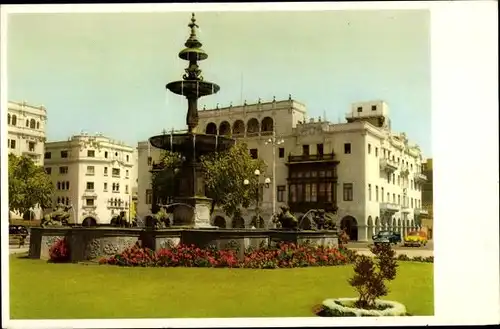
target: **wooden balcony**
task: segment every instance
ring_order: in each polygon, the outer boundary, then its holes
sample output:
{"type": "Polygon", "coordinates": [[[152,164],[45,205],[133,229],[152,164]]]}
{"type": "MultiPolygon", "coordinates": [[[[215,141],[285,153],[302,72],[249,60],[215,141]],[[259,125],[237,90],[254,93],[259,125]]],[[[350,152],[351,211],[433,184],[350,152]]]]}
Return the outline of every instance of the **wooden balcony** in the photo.
{"type": "Polygon", "coordinates": [[[326,163],[328,162],[337,163],[339,162],[335,160],[335,155],[332,151],[332,153],[324,154],[301,155],[289,155],[287,164],[304,163],[316,163],[321,162],[326,163]]]}

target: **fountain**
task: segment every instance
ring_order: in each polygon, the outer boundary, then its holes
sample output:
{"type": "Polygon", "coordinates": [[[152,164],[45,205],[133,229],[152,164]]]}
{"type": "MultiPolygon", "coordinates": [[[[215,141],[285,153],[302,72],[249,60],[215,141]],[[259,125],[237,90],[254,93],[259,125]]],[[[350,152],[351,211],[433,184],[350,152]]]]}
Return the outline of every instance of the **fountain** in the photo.
{"type": "Polygon", "coordinates": [[[220,89],[219,85],[204,80],[198,61],[207,59],[208,55],[202,48],[202,44],[198,39],[196,32],[198,27],[194,12],[189,26],[191,34],[185,43],[185,48],[179,52],[178,57],[189,62],[182,80],[168,83],[166,87],[169,91],[185,97],[188,103],[186,122],[188,129],[186,133],[180,133],[164,134],[151,137],[149,141],[152,146],[164,150],[180,153],[185,160],[179,172],[179,184],[176,184],[173,202],[178,205],[173,210],[173,225],[194,228],[211,228],[210,221],[210,209],[211,199],[206,197],[202,170],[200,162],[200,156],[210,153],[223,151],[228,149],[234,144],[234,140],[230,138],[216,135],[210,135],[197,133],[198,119],[198,98],[217,93],[220,89]]]}

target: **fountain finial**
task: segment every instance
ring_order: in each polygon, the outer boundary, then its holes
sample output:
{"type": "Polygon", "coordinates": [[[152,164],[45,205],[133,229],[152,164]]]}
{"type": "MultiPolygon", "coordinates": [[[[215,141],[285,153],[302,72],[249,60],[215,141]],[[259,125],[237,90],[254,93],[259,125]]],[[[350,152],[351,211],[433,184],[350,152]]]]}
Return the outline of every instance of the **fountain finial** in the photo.
{"type": "Polygon", "coordinates": [[[190,30],[190,35],[188,39],[184,45],[188,48],[199,48],[203,45],[202,44],[197,38],[196,29],[200,27],[196,24],[196,22],[195,13],[192,13],[191,21],[188,25],[191,31],[190,30]]]}

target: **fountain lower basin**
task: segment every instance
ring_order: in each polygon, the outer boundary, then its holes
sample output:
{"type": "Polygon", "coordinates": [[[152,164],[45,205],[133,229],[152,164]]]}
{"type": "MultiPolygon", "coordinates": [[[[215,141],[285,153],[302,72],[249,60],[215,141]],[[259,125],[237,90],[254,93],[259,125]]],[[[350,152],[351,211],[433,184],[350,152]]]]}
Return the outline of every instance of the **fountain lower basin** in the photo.
{"type": "Polygon", "coordinates": [[[198,154],[204,154],[210,152],[221,152],[229,149],[235,143],[234,139],[227,137],[215,135],[188,133],[177,133],[175,134],[167,134],[157,135],[150,138],[149,141],[153,147],[173,152],[181,153],[194,151],[198,154]]]}

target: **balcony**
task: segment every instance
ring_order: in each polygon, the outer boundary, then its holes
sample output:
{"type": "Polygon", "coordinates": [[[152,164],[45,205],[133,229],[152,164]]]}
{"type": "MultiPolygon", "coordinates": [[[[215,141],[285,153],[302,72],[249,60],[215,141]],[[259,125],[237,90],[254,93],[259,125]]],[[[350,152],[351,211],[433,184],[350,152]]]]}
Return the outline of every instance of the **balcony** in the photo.
{"type": "Polygon", "coordinates": [[[380,211],[383,212],[390,213],[394,213],[399,212],[400,208],[398,204],[386,202],[382,202],[381,204],[380,202],[380,211]]]}
{"type": "Polygon", "coordinates": [[[288,159],[288,163],[307,163],[328,162],[338,162],[336,161],[335,160],[335,155],[332,151],[332,153],[326,154],[303,155],[289,155],[288,159]]]}
{"type": "Polygon", "coordinates": [[[398,168],[398,166],[396,162],[386,158],[382,158],[381,160],[380,158],[380,169],[384,171],[391,172],[391,173],[397,170],[398,168]]]}
{"type": "Polygon", "coordinates": [[[81,207],[85,210],[95,210],[97,207],[97,205],[84,205],[81,207]]]}
{"type": "Polygon", "coordinates": [[[418,216],[423,215],[428,215],[428,211],[426,209],[420,208],[415,208],[414,210],[414,214],[418,216]]]}
{"type": "Polygon", "coordinates": [[[427,182],[427,176],[424,174],[420,172],[421,173],[415,173],[414,176],[415,181],[418,182],[423,183],[427,182]]]}
{"type": "Polygon", "coordinates": [[[97,198],[97,193],[93,190],[95,189],[89,190],[91,189],[87,189],[87,191],[86,189],[82,195],[82,197],[87,198],[95,198],[93,199],[97,198]]]}
{"type": "Polygon", "coordinates": [[[94,176],[95,174],[95,172],[91,171],[87,172],[86,171],[86,176],[94,176]]]}
{"type": "Polygon", "coordinates": [[[401,212],[404,213],[408,214],[409,213],[411,212],[411,208],[407,205],[403,205],[401,208],[401,212]]]}

